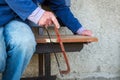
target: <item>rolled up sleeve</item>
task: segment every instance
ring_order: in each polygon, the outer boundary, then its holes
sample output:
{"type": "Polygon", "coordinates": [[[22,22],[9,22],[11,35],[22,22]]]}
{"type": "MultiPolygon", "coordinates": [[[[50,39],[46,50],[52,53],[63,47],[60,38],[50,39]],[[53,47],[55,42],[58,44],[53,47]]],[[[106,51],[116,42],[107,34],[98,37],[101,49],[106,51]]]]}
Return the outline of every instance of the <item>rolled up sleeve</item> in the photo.
{"type": "Polygon", "coordinates": [[[39,7],[33,11],[31,15],[30,13],[30,17],[29,15],[28,20],[29,20],[35,23],[36,24],[37,24],[39,20],[42,16],[45,11],[46,10],[44,10],[39,7]]]}

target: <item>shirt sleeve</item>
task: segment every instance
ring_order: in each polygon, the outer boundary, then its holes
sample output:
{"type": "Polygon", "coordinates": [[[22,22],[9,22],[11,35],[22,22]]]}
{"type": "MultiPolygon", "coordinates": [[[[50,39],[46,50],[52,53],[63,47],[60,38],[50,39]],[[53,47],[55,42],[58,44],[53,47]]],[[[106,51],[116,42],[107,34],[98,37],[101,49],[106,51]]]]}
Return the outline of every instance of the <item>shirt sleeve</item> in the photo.
{"type": "Polygon", "coordinates": [[[28,16],[28,20],[29,20],[35,23],[36,24],[37,24],[39,20],[42,16],[45,11],[41,8],[39,7],[38,7],[28,16]]]}
{"type": "Polygon", "coordinates": [[[37,4],[36,4],[31,0],[5,0],[9,7],[23,20],[26,20],[31,13],[38,7],[37,4]]]}
{"type": "Polygon", "coordinates": [[[68,1],[66,0],[48,0],[49,2],[50,7],[51,9],[55,14],[61,21],[64,25],[68,27],[73,33],[76,33],[78,29],[82,27],[81,23],[78,21],[78,20],[73,14],[70,9],[68,5],[67,4],[69,3],[65,3],[68,1]]]}
{"type": "Polygon", "coordinates": [[[78,34],[82,34],[82,33],[85,29],[86,28],[82,27],[78,29],[76,33],[78,34]]]}

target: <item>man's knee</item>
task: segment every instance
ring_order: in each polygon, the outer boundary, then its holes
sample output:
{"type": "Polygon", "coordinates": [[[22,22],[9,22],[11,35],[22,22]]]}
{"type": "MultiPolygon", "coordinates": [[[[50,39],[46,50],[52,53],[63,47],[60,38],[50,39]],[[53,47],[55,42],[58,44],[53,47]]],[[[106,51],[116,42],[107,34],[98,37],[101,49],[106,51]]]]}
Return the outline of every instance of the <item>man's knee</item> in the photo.
{"type": "Polygon", "coordinates": [[[36,44],[36,42],[33,34],[29,26],[26,24],[22,22],[17,21],[13,21],[7,25],[6,26],[4,33],[5,31],[5,39],[8,51],[12,49],[13,50],[19,50],[17,49],[22,50],[32,50],[32,53],[34,51],[36,44]]]}
{"type": "Polygon", "coordinates": [[[8,41],[7,48],[8,52],[10,51],[11,52],[12,50],[13,53],[8,53],[8,56],[9,55],[13,55],[14,54],[15,51],[15,53],[18,52],[17,54],[20,53],[19,55],[32,55],[33,54],[35,50],[36,44],[35,40],[32,38],[30,38],[26,36],[26,38],[13,38],[9,43],[8,41]]]}

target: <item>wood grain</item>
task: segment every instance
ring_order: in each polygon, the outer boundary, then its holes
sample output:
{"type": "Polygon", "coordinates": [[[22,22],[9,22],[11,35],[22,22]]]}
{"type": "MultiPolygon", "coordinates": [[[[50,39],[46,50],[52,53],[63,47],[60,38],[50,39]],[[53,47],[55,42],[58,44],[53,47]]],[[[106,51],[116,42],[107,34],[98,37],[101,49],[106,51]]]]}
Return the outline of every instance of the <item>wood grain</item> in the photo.
{"type": "MultiPolygon", "coordinates": [[[[85,42],[96,42],[99,40],[95,37],[84,36],[76,35],[62,35],[61,38],[63,43],[71,43],[82,42],[80,43],[85,42]]],[[[36,36],[36,42],[39,43],[50,43],[50,40],[48,36],[36,36]]],[[[52,42],[57,43],[58,43],[58,41],[56,37],[57,36],[51,36],[51,38],[52,42]]]]}

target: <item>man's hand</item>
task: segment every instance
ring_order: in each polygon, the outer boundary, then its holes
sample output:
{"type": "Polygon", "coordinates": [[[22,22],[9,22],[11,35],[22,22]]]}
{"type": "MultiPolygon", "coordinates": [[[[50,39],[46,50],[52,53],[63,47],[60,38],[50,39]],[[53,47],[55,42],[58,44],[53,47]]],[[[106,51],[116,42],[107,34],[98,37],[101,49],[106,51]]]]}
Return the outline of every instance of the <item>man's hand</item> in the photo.
{"type": "Polygon", "coordinates": [[[60,26],[55,16],[52,12],[46,11],[45,11],[40,19],[38,23],[40,26],[44,26],[47,27],[52,25],[53,23],[55,26],[55,27],[59,28],[60,26]]]}
{"type": "Polygon", "coordinates": [[[79,35],[86,36],[93,36],[93,35],[92,31],[88,30],[83,30],[85,31],[81,31],[83,32],[79,35]]]}

